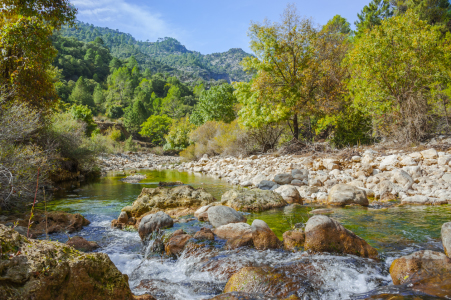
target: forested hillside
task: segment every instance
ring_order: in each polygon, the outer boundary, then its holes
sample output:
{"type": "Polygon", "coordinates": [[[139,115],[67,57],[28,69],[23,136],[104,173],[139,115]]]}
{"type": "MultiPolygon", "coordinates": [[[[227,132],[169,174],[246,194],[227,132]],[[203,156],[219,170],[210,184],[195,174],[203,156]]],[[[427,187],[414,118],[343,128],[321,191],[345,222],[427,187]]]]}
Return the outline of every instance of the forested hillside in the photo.
{"type": "Polygon", "coordinates": [[[129,34],[108,28],[98,27],[82,22],[77,22],[77,27],[64,27],[60,32],[61,35],[67,37],[73,37],[80,41],[87,42],[93,42],[98,36],[104,41],[104,45],[110,49],[112,55],[117,58],[124,59],[134,56],[142,69],[148,68],[153,72],[169,73],[171,75],[179,77],[183,81],[195,81],[199,78],[206,80],[215,80],[224,79],[228,81],[246,81],[250,79],[252,75],[247,74],[239,64],[244,57],[251,56],[240,49],[232,49],[223,53],[216,53],[209,55],[203,55],[198,52],[189,50],[174,38],[165,37],[160,39],[155,42],[143,41],[138,41],[129,34]]]}

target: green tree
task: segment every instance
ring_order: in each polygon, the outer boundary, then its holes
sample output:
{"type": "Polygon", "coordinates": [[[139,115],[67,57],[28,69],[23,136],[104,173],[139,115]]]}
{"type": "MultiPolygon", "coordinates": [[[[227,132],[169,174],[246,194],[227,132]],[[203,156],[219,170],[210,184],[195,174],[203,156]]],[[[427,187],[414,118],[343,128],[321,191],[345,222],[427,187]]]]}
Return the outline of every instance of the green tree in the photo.
{"type": "Polygon", "coordinates": [[[148,118],[141,126],[142,130],[138,133],[144,137],[149,137],[154,145],[163,145],[165,140],[164,141],[164,136],[169,132],[169,128],[172,123],[172,119],[165,115],[153,115],[148,118]]]}
{"type": "Polygon", "coordinates": [[[173,120],[172,124],[168,133],[165,137],[166,143],[164,146],[164,150],[175,150],[179,151],[184,149],[190,145],[190,140],[189,136],[192,131],[196,128],[193,124],[191,124],[189,120],[189,116],[184,117],[178,120],[173,120]]]}
{"type": "Polygon", "coordinates": [[[383,20],[381,25],[374,28],[358,40],[354,48],[349,54],[347,60],[352,72],[351,87],[354,93],[356,105],[371,114],[376,122],[381,133],[388,135],[398,134],[397,137],[406,141],[416,141],[422,137],[427,123],[428,108],[431,97],[430,92],[435,82],[441,82],[449,78],[449,50],[444,48],[449,44],[442,40],[440,29],[429,25],[413,12],[409,10],[405,14],[383,20]]]}
{"type": "Polygon", "coordinates": [[[87,136],[91,136],[92,132],[97,128],[97,126],[93,119],[92,111],[90,110],[88,106],[82,105],[72,105],[69,111],[73,118],[77,120],[79,120],[85,123],[86,125],[86,134],[87,136]]]}
{"type": "Polygon", "coordinates": [[[361,13],[357,15],[359,19],[353,23],[356,25],[356,36],[359,37],[367,30],[369,30],[376,26],[380,25],[383,20],[389,18],[394,14],[390,6],[389,0],[372,0],[369,4],[362,9],[361,13]]]}
{"type": "Polygon", "coordinates": [[[161,104],[162,112],[170,117],[174,119],[176,119],[180,118],[185,115],[188,107],[184,105],[181,99],[181,93],[180,88],[174,85],[169,90],[167,96],[163,99],[161,104]]]}
{"type": "Polygon", "coordinates": [[[69,97],[69,101],[75,104],[84,105],[85,105],[89,107],[94,107],[94,103],[92,94],[90,92],[85,79],[81,76],[77,81],[73,90],[72,91],[71,95],[69,97]]]}
{"type": "Polygon", "coordinates": [[[103,90],[100,84],[97,84],[94,90],[93,96],[93,100],[94,102],[97,106],[101,105],[105,102],[105,98],[103,90]]]}
{"type": "Polygon", "coordinates": [[[144,105],[141,101],[137,100],[135,100],[132,106],[130,106],[125,109],[124,116],[124,124],[127,129],[130,133],[135,134],[139,132],[140,130],[140,125],[144,123],[146,120],[148,116],[148,114],[144,105]]]}
{"type": "Polygon", "coordinates": [[[195,108],[191,117],[191,122],[199,126],[208,121],[222,121],[228,124],[236,118],[234,107],[237,102],[236,96],[233,94],[234,90],[230,84],[222,84],[222,85],[213,87],[209,90],[200,93],[199,101],[195,108]]]}
{"type": "Polygon", "coordinates": [[[133,93],[133,84],[129,69],[126,67],[122,67],[115,70],[108,78],[108,88],[106,97],[108,102],[112,104],[125,107],[129,105],[132,99],[133,93]]]}
{"type": "Polygon", "coordinates": [[[331,20],[329,20],[325,26],[329,28],[331,30],[329,31],[339,32],[343,34],[349,34],[351,33],[351,29],[350,24],[346,19],[339,15],[335,15],[331,20]]]}

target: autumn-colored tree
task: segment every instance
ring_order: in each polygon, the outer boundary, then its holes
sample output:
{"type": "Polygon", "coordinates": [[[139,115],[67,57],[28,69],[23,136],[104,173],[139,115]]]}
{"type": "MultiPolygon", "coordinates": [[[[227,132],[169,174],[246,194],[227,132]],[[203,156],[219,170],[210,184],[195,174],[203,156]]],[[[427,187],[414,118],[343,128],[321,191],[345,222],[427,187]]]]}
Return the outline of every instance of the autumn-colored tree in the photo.
{"type": "Polygon", "coordinates": [[[440,29],[429,25],[420,19],[418,15],[409,10],[404,14],[383,20],[380,26],[375,27],[357,41],[354,48],[347,57],[347,61],[352,71],[352,78],[350,85],[355,96],[355,103],[373,116],[379,129],[386,135],[398,134],[398,138],[406,141],[414,141],[419,139],[424,135],[427,123],[428,110],[432,100],[430,92],[436,82],[444,82],[449,76],[446,72],[449,68],[449,50],[444,49],[450,44],[442,40],[440,29]]]}
{"type": "Polygon", "coordinates": [[[29,0],[25,1],[15,0],[4,0],[0,9],[0,82],[8,96],[14,90],[14,99],[28,103],[37,108],[48,108],[58,99],[52,80],[55,74],[51,68],[51,64],[55,58],[56,52],[49,38],[55,29],[59,29],[64,23],[73,24],[75,19],[76,9],[66,0],[29,0]]]}

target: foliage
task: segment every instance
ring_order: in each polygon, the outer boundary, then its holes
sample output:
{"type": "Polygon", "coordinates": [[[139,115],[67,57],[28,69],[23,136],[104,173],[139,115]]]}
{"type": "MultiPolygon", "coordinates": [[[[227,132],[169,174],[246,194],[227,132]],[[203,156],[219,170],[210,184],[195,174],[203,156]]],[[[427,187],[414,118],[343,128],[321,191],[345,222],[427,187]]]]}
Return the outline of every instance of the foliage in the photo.
{"type": "Polygon", "coordinates": [[[112,129],[111,127],[109,131],[108,129],[106,136],[107,136],[112,140],[117,142],[121,140],[122,140],[123,136],[122,137],[122,132],[118,129],[114,127],[112,129]]]}
{"type": "Polygon", "coordinates": [[[142,124],[141,127],[140,135],[145,137],[149,137],[154,145],[162,145],[164,142],[164,136],[169,132],[169,128],[172,123],[172,119],[165,115],[151,115],[147,120],[147,121],[142,124]]]}
{"type": "Polygon", "coordinates": [[[427,24],[411,11],[408,11],[404,14],[384,20],[381,25],[376,27],[358,40],[353,50],[349,53],[348,62],[353,73],[351,84],[355,97],[355,103],[362,109],[373,115],[381,133],[387,136],[394,134],[392,129],[398,128],[399,138],[407,142],[417,140],[424,136],[427,124],[428,100],[432,86],[434,82],[441,82],[449,76],[445,73],[449,64],[449,52],[444,47],[450,44],[442,42],[440,30],[427,24]]]}
{"type": "Polygon", "coordinates": [[[68,97],[69,102],[80,105],[84,105],[90,107],[94,107],[94,103],[92,94],[89,90],[89,88],[83,76],[80,76],[75,85],[70,96],[68,97]]]}
{"type": "Polygon", "coordinates": [[[325,26],[329,28],[329,30],[334,32],[338,32],[342,34],[350,34],[351,32],[350,24],[346,19],[339,15],[335,15],[331,20],[329,20],[325,26]]]}
{"type": "Polygon", "coordinates": [[[93,119],[92,111],[87,106],[79,105],[72,105],[70,109],[70,113],[75,120],[79,120],[85,123],[86,125],[86,133],[89,137],[93,131],[97,128],[97,126],[93,119]]]}
{"type": "Polygon", "coordinates": [[[129,137],[129,138],[125,140],[124,145],[124,150],[126,151],[130,151],[135,152],[139,150],[139,146],[132,140],[132,136],[129,137]]]}
{"type": "Polygon", "coordinates": [[[135,100],[135,101],[132,106],[130,106],[125,109],[124,118],[124,124],[126,128],[129,132],[133,134],[137,134],[140,130],[140,125],[145,122],[148,116],[148,114],[146,108],[145,108],[143,103],[139,100],[135,100]]]}
{"type": "Polygon", "coordinates": [[[359,37],[363,35],[366,30],[370,30],[376,26],[381,24],[382,20],[389,18],[394,14],[390,6],[389,0],[372,0],[369,4],[362,9],[361,13],[357,15],[358,19],[354,24],[356,25],[356,30],[355,34],[359,37]]]}
{"type": "Polygon", "coordinates": [[[191,117],[191,121],[193,124],[200,125],[208,121],[222,121],[228,124],[236,118],[234,107],[237,102],[235,95],[233,94],[234,90],[230,83],[217,86],[213,87],[209,90],[201,92],[198,104],[196,106],[191,117]]]}
{"type": "Polygon", "coordinates": [[[168,134],[165,137],[166,143],[164,146],[164,150],[182,150],[189,146],[190,142],[189,137],[190,133],[196,128],[193,124],[191,124],[189,120],[189,116],[177,120],[173,120],[173,121],[168,134]]]}

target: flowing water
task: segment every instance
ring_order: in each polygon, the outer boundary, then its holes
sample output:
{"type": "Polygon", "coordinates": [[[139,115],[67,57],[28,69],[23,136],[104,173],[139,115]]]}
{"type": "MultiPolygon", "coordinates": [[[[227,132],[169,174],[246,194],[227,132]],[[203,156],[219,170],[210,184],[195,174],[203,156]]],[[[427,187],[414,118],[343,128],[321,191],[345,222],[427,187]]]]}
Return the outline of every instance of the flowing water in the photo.
{"type": "MultiPolygon", "coordinates": [[[[274,267],[299,285],[298,295],[304,295],[302,299],[363,299],[372,295],[387,293],[399,293],[410,299],[415,293],[407,287],[393,287],[388,270],[392,261],[400,256],[425,249],[443,252],[440,236],[441,225],[451,220],[451,207],[447,205],[438,207],[399,207],[387,209],[345,208],[333,208],[333,212],[330,216],[338,220],[346,227],[364,239],[379,251],[382,260],[376,261],[351,256],[323,255],[308,255],[304,252],[292,253],[280,250],[257,251],[253,249],[221,250],[224,241],[217,240],[203,248],[192,251],[187,251],[177,260],[149,254],[148,245],[143,245],[136,231],[121,231],[110,227],[111,221],[116,218],[123,207],[132,203],[140,193],[143,187],[156,187],[159,181],[181,181],[196,187],[203,187],[219,200],[222,194],[231,187],[223,181],[203,175],[166,170],[167,171],[139,171],[148,177],[138,184],[123,183],[120,179],[125,176],[118,173],[112,173],[80,188],[73,187],[48,204],[47,210],[59,210],[83,214],[92,223],[81,231],[71,235],[59,234],[51,235],[51,239],[64,242],[72,235],[79,235],[89,240],[96,241],[101,247],[100,251],[107,253],[120,271],[128,275],[131,288],[136,295],[149,292],[158,299],[208,299],[222,292],[229,276],[244,266],[269,266],[274,267]]],[[[279,237],[297,223],[305,223],[310,215],[309,211],[321,206],[305,206],[294,206],[246,215],[249,224],[255,219],[264,220],[279,237]]],[[[182,228],[189,233],[194,233],[206,224],[196,221],[185,223],[177,223],[168,232],[182,228]]],[[[423,299],[435,299],[430,297],[419,296],[423,299]]]]}

